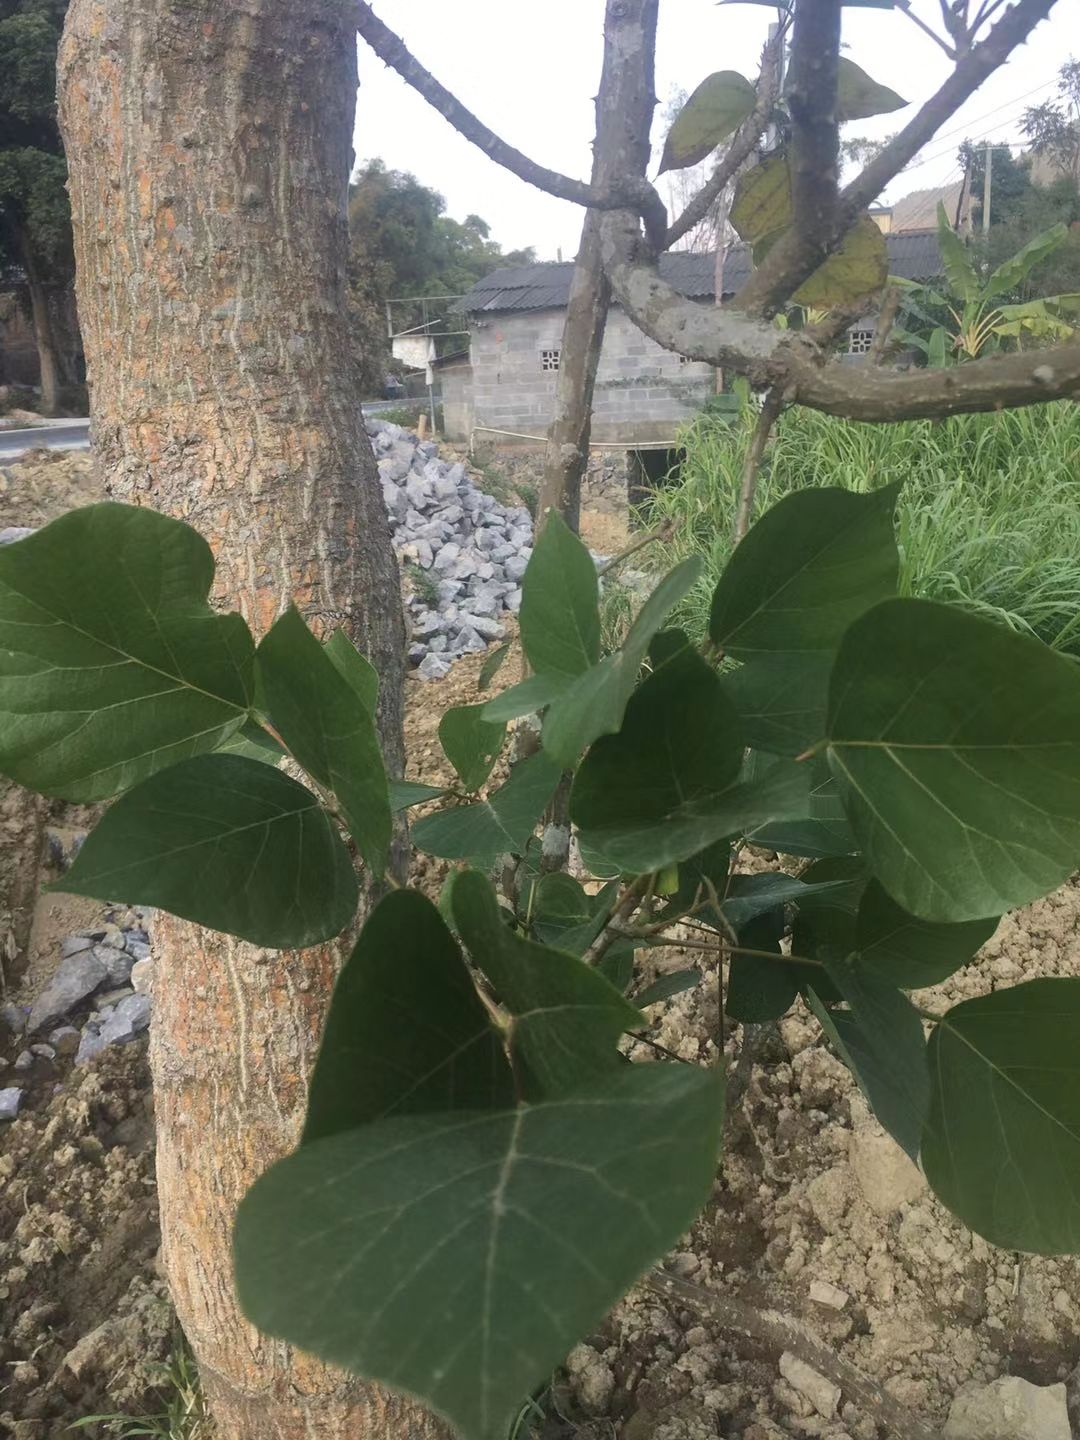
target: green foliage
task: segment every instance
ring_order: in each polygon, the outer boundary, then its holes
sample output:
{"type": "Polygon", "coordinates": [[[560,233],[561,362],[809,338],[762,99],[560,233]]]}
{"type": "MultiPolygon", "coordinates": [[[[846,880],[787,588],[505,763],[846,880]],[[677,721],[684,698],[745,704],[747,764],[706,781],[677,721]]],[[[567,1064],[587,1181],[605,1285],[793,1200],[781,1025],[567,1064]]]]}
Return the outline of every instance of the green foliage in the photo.
{"type": "MultiPolygon", "coordinates": [[[[789,493],[826,485],[861,493],[902,481],[897,510],[900,546],[900,594],[951,602],[1080,657],[1080,509],[1076,503],[1076,458],[1080,451],[1080,406],[1064,404],[883,426],[844,422],[797,407],[780,418],[758,481],[759,508],[765,514],[789,493]]],[[[748,433],[755,417],[747,410],[735,425],[704,415],[682,434],[686,457],[677,483],[658,488],[649,498],[649,525],[670,522],[676,533],[665,553],[674,560],[697,554],[703,562],[702,578],[673,616],[697,640],[706,633],[712,593],[728,559],[748,433]]],[[[796,687],[791,698],[800,706],[804,694],[796,687]]]]}
{"type": "Polygon", "coordinates": [[[660,173],[696,165],[733,133],[752,112],[757,101],[754,86],[736,71],[721,71],[708,76],[697,88],[680,111],[668,133],[660,166],[660,173]]]}
{"type": "Polygon", "coordinates": [[[844,122],[871,117],[904,108],[909,102],[888,87],[877,82],[845,55],[838,58],[838,81],[837,86],[838,118],[844,122]]]}
{"type": "MultiPolygon", "coordinates": [[[[412,827],[417,846],[456,862],[437,908],[416,891],[394,888],[372,909],[334,990],[299,1147],[261,1177],[241,1205],[235,1229],[236,1282],[246,1314],[264,1331],[429,1403],[472,1440],[502,1440],[529,1393],[689,1225],[712,1186],[723,1121],[723,1067],[627,1061],[625,1036],[648,1036],[652,1009],[703,980],[706,968],[637,970],[637,950],[679,943],[671,927],[692,919],[727,960],[726,1015],[740,1025],[778,1019],[801,995],[856,1078],[877,1118],[923,1167],[938,1197],[995,1244],[1058,1253],[1080,1248],[1074,1192],[1080,1182],[1080,1111],[1071,1085],[1080,1035],[1080,980],[1030,981],[933,1015],[907,998],[970,961],[1004,911],[1047,893],[1071,873],[1080,854],[1080,669],[1038,640],[955,607],[899,595],[895,484],[867,490],[793,488],[725,559],[706,599],[710,636],[700,644],[664,624],[699,581],[693,555],[661,579],[615,649],[604,655],[594,566],[581,540],[551,521],[523,579],[522,637],[534,673],[511,697],[448,711],[439,734],[471,800],[455,796],[412,827]],[[555,871],[537,826],[565,772],[588,882],[555,871]],[[538,709],[538,749],[485,795],[510,711],[538,709]],[[735,858],[755,842],[809,858],[800,874],[739,874],[735,858]]],[[[0,753],[8,774],[34,764],[45,782],[118,794],[64,878],[67,891],[158,906],[265,946],[304,947],[352,930],[359,890],[354,860],[380,875],[392,810],[447,797],[432,787],[387,780],[372,728],[376,676],[340,633],[321,646],[289,609],[254,652],[242,621],[209,610],[210,554],[191,530],[141,510],[93,507],[0,551],[0,691],[17,741],[0,753]],[[89,571],[107,522],[119,581],[106,596],[89,571]],[[276,768],[287,752],[314,788],[276,768]]]]}

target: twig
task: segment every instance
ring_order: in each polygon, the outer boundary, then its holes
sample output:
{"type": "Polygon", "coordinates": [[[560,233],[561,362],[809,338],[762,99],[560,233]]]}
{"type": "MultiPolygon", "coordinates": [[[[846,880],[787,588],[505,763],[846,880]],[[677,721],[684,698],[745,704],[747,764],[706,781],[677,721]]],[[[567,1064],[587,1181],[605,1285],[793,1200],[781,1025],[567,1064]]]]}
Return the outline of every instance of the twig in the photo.
{"type": "Polygon", "coordinates": [[[627,559],[656,541],[670,542],[677,530],[677,522],[673,521],[666,521],[656,529],[638,538],[623,550],[606,561],[598,570],[598,575],[603,576],[608,574],[627,559]]]}
{"type": "Polygon", "coordinates": [[[911,7],[910,0],[895,0],[898,6],[903,14],[910,20],[925,34],[938,45],[951,60],[956,60],[956,51],[929,25],[916,14],[911,7]]]}
{"type": "Polygon", "coordinates": [[[377,17],[367,0],[357,0],[357,31],[373,51],[429,102],[457,131],[497,163],[530,184],[559,198],[594,209],[632,208],[645,219],[646,231],[661,249],[667,228],[667,212],[656,190],[642,177],[629,176],[610,189],[598,190],[584,182],[539,165],[499,137],[436,79],[412,54],[402,39],[377,17]]]}
{"type": "Polygon", "coordinates": [[[759,414],[744,463],[740,496],[733,532],[733,540],[736,545],[744,538],[750,526],[758,475],[767,443],[773,427],[783,408],[783,396],[781,390],[774,387],[766,396],[759,414]]]}
{"type": "Polygon", "coordinates": [[[606,925],[582,957],[586,964],[596,965],[620,936],[618,926],[634,909],[651,878],[647,875],[640,875],[630,884],[618,902],[606,925]]]}
{"type": "Polygon", "coordinates": [[[925,1425],[872,1379],[821,1342],[805,1325],[790,1315],[704,1287],[657,1269],[647,1274],[643,1283],[657,1295],[684,1305],[724,1327],[750,1337],[778,1351],[793,1354],[836,1386],[872,1419],[884,1427],[895,1440],[940,1440],[939,1433],[925,1425]]]}
{"type": "Polygon", "coordinates": [[[887,290],[877,323],[868,356],[869,363],[873,366],[880,366],[883,361],[891,334],[901,304],[901,292],[899,286],[891,286],[887,290]]]}
{"type": "Polygon", "coordinates": [[[682,1064],[692,1063],[640,1032],[628,1031],[627,1034],[632,1038],[650,1047],[659,1053],[682,1064]]]}

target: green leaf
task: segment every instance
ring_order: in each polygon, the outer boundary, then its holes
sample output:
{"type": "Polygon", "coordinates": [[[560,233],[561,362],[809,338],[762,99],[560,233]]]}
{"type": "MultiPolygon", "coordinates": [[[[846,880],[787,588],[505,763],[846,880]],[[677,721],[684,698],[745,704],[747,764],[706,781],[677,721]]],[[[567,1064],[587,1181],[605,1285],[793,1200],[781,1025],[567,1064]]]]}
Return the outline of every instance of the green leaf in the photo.
{"type": "Polygon", "coordinates": [[[989,300],[1006,293],[1020,285],[1034,267],[1061,246],[1068,234],[1068,228],[1062,221],[1030,239],[1015,255],[1005,261],[992,272],[983,291],[983,298],[989,300]]]}
{"type": "Polygon", "coordinates": [[[381,874],[387,862],[392,828],[388,783],[372,711],[313,635],[296,609],[290,606],[262,640],[256,653],[261,700],[267,707],[275,727],[306,772],[335,795],[359,851],[374,873],[381,874]]]}
{"type": "Polygon", "coordinates": [[[782,960],[780,942],[785,926],[782,906],[777,905],[771,910],[754,916],[741,928],[738,937],[740,945],[756,950],[768,951],[778,957],[775,962],[761,956],[731,955],[725,1004],[726,1013],[739,1023],[767,1023],[785,1014],[797,997],[804,968],[782,960]]]}
{"type": "Polygon", "coordinates": [[[206,602],[215,569],[210,549],[195,530],[146,508],[106,503],[71,512],[17,543],[0,548],[0,771],[32,789],[73,801],[92,802],[108,798],[175,762],[215,749],[246,723],[252,699],[253,643],[240,615],[218,615],[206,602]]]}
{"type": "Polygon", "coordinates": [[[372,912],[335,986],[319,1055],[311,1081],[303,1145],[388,1116],[435,1111],[495,1109],[514,1104],[514,1086],[503,1046],[477,993],[460,950],[436,908],[416,890],[399,889],[385,896],[372,912]]]}
{"type": "Polygon", "coordinates": [[[710,614],[709,636],[726,652],[746,661],[764,653],[785,664],[793,653],[805,665],[809,656],[830,654],[851,622],[872,606],[896,592],[899,561],[892,519],[899,487],[891,485],[863,495],[838,488],[810,488],[790,494],[764,514],[733,553],[715,589],[710,614]]]}
{"type": "Polygon", "coordinates": [[[596,663],[600,655],[599,591],[596,568],[587,548],[556,511],[549,511],[534,549],[523,580],[520,613],[520,635],[526,655],[536,675],[553,675],[573,679],[596,663]]]}
{"type": "Polygon", "coordinates": [[[757,101],[754,86],[736,71],[715,72],[701,83],[683,106],[669,131],[664,148],[659,173],[696,165],[737,129],[752,112],[757,101]]]}
{"type": "Polygon", "coordinates": [[[785,152],[779,151],[767,157],[742,175],[736,186],[729,220],[742,239],[754,245],[769,235],[781,232],[791,225],[793,217],[789,163],[785,152]]]}
{"type": "Polygon", "coordinates": [[[478,676],[477,688],[480,692],[488,689],[492,681],[511,651],[512,641],[506,641],[491,651],[485,659],[478,676]]]}
{"type": "Polygon", "coordinates": [[[808,884],[802,879],[779,872],[756,873],[733,876],[729,894],[723,901],[724,914],[730,924],[738,931],[751,920],[787,903],[808,903],[817,898],[846,890],[850,883],[849,879],[836,879],[808,884]]]}
{"type": "MultiPolygon", "coordinates": [[[[797,774],[805,787],[806,801],[803,811],[804,818],[787,821],[768,821],[748,831],[745,837],[753,845],[796,856],[819,857],[848,855],[857,848],[857,840],[847,818],[839,788],[823,761],[812,760],[803,762],[786,761],[793,774],[797,774]]],[[[777,764],[767,756],[752,751],[745,773],[749,776],[759,775],[777,764]]]]}
{"type": "Polygon", "coordinates": [[[254,1325],[339,1366],[417,1397],[448,1419],[466,1440],[503,1440],[525,1396],[557,1368],[574,1343],[597,1326],[631,1283],[685,1231],[710,1193],[723,1122],[721,1073],[668,1063],[625,1066],[573,1096],[512,1111],[399,1116],[305,1145],[262,1176],[240,1205],[235,1234],[236,1277],[241,1306],[254,1325]]]}
{"type": "Polygon", "coordinates": [[[689,968],[661,975],[651,984],[634,997],[634,1004],[641,1008],[670,998],[695,988],[701,981],[701,972],[695,968],[689,968]]]}
{"type": "Polygon", "coordinates": [[[914,600],[893,600],[880,605],[854,623],[841,644],[830,685],[828,759],[869,866],[896,903],[922,919],[955,922],[995,916],[1049,893],[1073,873],[1080,853],[1080,667],[1039,642],[949,606],[914,600]]]}
{"type": "Polygon", "coordinates": [[[920,989],[940,983],[969,961],[997,929],[998,917],[951,924],[928,922],[911,915],[895,903],[876,880],[872,880],[863,894],[858,911],[855,942],[859,955],[859,972],[880,982],[893,984],[903,989],[920,989]]]}
{"type": "Polygon", "coordinates": [[[888,256],[885,235],[869,214],[862,214],[847,232],[840,246],[799,288],[792,297],[793,302],[805,306],[829,307],[848,304],[860,297],[877,295],[886,285],[888,276],[888,256]]]}
{"type": "Polygon", "coordinates": [[[842,122],[866,118],[895,111],[904,107],[909,103],[891,89],[875,81],[855,63],[842,55],[838,61],[837,118],[842,122]]]}
{"type": "Polygon", "coordinates": [[[520,855],[560,781],[561,770],[543,750],[515,764],[506,783],[486,800],[465,806],[448,808],[422,818],[412,826],[412,840],[418,848],[446,859],[468,860],[479,866],[494,862],[500,854],[508,852],[520,855]]]}
{"type": "Polygon", "coordinates": [[[917,1162],[929,1104],[929,1078],[926,1043],[920,1017],[906,996],[898,989],[865,973],[854,958],[828,960],[827,972],[851,1010],[830,1012],[842,1047],[842,1053],[879,1122],[893,1136],[913,1161],[917,1162]]]}
{"type": "MultiPolygon", "coordinates": [[[[539,875],[528,888],[526,911],[531,912],[533,931],[537,939],[548,945],[556,945],[579,955],[586,946],[579,948],[576,942],[579,931],[586,933],[594,929],[589,923],[591,918],[590,898],[576,879],[563,871],[539,875]],[[563,938],[569,936],[569,943],[563,938]]],[[[596,934],[602,925],[596,927],[596,934]]]]}
{"type": "Polygon", "coordinates": [[[512,1016],[509,1041],[512,1054],[520,1058],[516,1069],[526,1082],[526,1099],[548,1098],[567,1093],[623,1064],[616,1046],[624,1031],[641,1027],[645,1019],[602,975],[574,956],[524,939],[504,923],[493,889],[484,875],[468,870],[456,879],[451,900],[456,927],[475,963],[487,977],[500,1001],[512,1016]]]}
{"type": "Polygon", "coordinates": [[[769,817],[799,814],[806,796],[802,777],[785,765],[783,772],[744,782],[741,778],[743,752],[737,716],[718,677],[696,653],[689,649],[645,679],[628,704],[620,733],[597,740],[577,771],[570,796],[570,817],[586,840],[628,871],[644,873],[691,857],[720,838],[739,833],[769,817]]]}
{"type": "Polygon", "coordinates": [[[395,813],[427,801],[443,797],[447,792],[444,787],[431,786],[418,782],[390,779],[389,784],[389,791],[391,810],[395,813]]]}
{"type": "Polygon", "coordinates": [[[489,776],[500,753],[506,733],[506,723],[493,723],[483,718],[484,705],[452,707],[441,718],[438,729],[439,738],[444,751],[456,770],[466,791],[478,791],[489,776]]]}
{"type": "Polygon", "coordinates": [[[723,675],[739,713],[746,743],[754,748],[776,754],[797,756],[821,739],[824,733],[831,656],[815,651],[805,653],[789,652],[755,656],[751,662],[723,675]]]}
{"type": "Polygon", "coordinates": [[[702,566],[700,558],[695,555],[681,562],[654,589],[632,624],[622,648],[579,676],[564,693],[552,702],[545,717],[542,734],[544,748],[565,770],[574,766],[582,750],[600,736],[618,731],[650,643],[670,612],[699,579],[702,566]]]}
{"type": "Polygon", "coordinates": [[[246,721],[240,729],[234,732],[221,744],[217,746],[214,753],[236,755],[277,766],[286,757],[286,753],[267,731],[254,720],[246,721]]]}
{"type": "Polygon", "coordinates": [[[967,1225],[999,1248],[1049,1254],[1076,1253],[1080,1248],[1080,981],[1069,977],[1036,980],[961,1003],[950,1009],[932,1033],[929,1049],[931,1084],[930,1112],[921,1152],[924,1171],[936,1195],[967,1225]]]}
{"type": "Polygon", "coordinates": [[[540,711],[566,691],[572,683],[566,676],[544,675],[533,675],[502,692],[484,704],[483,717],[488,723],[507,722],[540,711]]]}
{"type": "Polygon", "coordinates": [[[196,757],[150,777],[118,800],[91,832],[61,884],[64,892],[161,908],[202,925],[272,948],[303,948],[335,937],[353,920],[359,891],[348,853],[317,797],[284,773],[259,761],[218,754],[196,757]]]}
{"type": "Polygon", "coordinates": [[[980,282],[970,255],[963,241],[950,224],[943,202],[939,201],[937,208],[937,235],[940,254],[946,277],[953,292],[965,302],[980,299],[980,282]]]}
{"type": "Polygon", "coordinates": [[[343,629],[334,630],[323,646],[324,652],[361,700],[368,712],[374,715],[376,710],[379,685],[378,673],[368,660],[357,649],[343,629]]]}

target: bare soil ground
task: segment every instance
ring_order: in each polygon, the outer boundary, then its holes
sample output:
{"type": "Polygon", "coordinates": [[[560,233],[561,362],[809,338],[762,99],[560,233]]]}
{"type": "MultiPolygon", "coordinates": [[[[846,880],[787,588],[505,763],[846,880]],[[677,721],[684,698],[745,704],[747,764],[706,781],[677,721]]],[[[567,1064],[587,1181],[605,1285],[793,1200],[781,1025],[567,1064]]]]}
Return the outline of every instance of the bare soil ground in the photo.
{"type": "MultiPolygon", "coordinates": [[[[681,1278],[790,1313],[925,1421],[938,1426],[960,1387],[1010,1372],[1043,1384],[1064,1377],[1077,1362],[1080,1262],[999,1253],[969,1233],[931,1198],[919,1173],[872,1121],[845,1067],[825,1048],[811,1016],[797,1011],[769,1039],[740,1111],[731,1120],[729,1144],[711,1202],[668,1264],[681,1278]]],[[[172,1343],[174,1322],[158,1270],[152,1111],[143,1044],[107,1051],[92,1066],[72,1072],[69,1059],[39,1063],[27,1113],[0,1132],[0,1433],[21,1440],[59,1440],[65,1426],[89,1412],[153,1410],[156,1370],[172,1343]]],[[[669,1301],[640,1288],[576,1351],[544,1402],[546,1434],[684,1440],[723,1436],[747,1440],[876,1440],[875,1415],[780,1374],[777,1349],[717,1326],[693,1304],[669,1301]]],[[[1006,920],[975,962],[925,999],[932,1007],[1033,975],[1080,974],[1080,884],[1075,883],[1006,920]]],[[[66,456],[0,472],[0,524],[36,524],[97,494],[87,457],[66,456]]],[[[461,660],[442,683],[407,682],[409,777],[437,784],[452,779],[437,739],[438,720],[450,705],[477,703],[482,655],[461,660]]],[[[689,1061],[737,1060],[737,1039],[720,1030],[720,977],[713,962],[696,989],[652,1008],[653,1039],[689,1061]]],[[[60,937],[94,920],[94,907],[49,894],[35,908],[18,984],[36,989],[56,961],[60,937]]],[[[26,881],[29,814],[10,787],[0,794],[0,903],[26,881]]],[[[587,517],[588,543],[610,553],[626,542],[622,516],[587,517]]],[[[414,881],[435,894],[446,863],[417,856],[414,881]]],[[[701,964],[702,954],[667,951],[664,968],[701,964]]],[[[518,679],[517,661],[509,660],[493,689],[518,679]]],[[[34,858],[32,893],[46,874],[47,855],[34,858]]],[[[0,1086],[14,1049],[1,1037],[0,1086]]],[[[71,817],[56,809],[50,819],[61,835],[71,817]]]]}

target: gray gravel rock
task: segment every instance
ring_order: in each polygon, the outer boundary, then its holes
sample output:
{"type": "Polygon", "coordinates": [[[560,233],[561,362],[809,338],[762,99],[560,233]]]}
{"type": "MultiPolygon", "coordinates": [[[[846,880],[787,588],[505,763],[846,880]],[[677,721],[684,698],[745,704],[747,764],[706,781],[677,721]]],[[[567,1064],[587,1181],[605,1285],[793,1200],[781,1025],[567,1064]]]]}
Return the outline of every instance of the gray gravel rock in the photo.
{"type": "Polygon", "coordinates": [[[84,1065],[101,1053],[106,1048],[106,1043],[96,1028],[88,1025],[83,1031],[75,1059],[75,1065],[84,1065]]]}
{"type": "Polygon", "coordinates": [[[429,653],[418,667],[418,675],[425,680],[436,680],[444,678],[451,668],[450,663],[434,653],[429,653]]]}
{"type": "Polygon", "coordinates": [[[132,968],[130,980],[135,993],[148,996],[152,994],[154,963],[151,958],[147,957],[138,960],[132,968]]]}
{"type": "Polygon", "coordinates": [[[29,1070],[33,1064],[33,1055],[28,1047],[20,1052],[13,1063],[13,1068],[20,1072],[29,1070]]]}
{"type": "Polygon", "coordinates": [[[129,1042],[149,1027],[152,1006],[150,998],[144,994],[132,994],[118,1003],[101,1028],[100,1037],[105,1044],[117,1044],[129,1042]]]}
{"type": "Polygon", "coordinates": [[[11,1034],[20,1035],[26,1027],[27,1019],[27,1012],[24,1008],[14,1004],[5,1004],[0,1010],[0,1022],[11,1034]]]}
{"type": "Polygon", "coordinates": [[[73,935],[64,939],[61,944],[61,956],[65,958],[93,949],[94,942],[89,936],[73,935]]]}
{"type": "Polygon", "coordinates": [[[92,953],[105,967],[109,983],[113,986],[126,984],[134,961],[132,955],[125,950],[116,948],[112,945],[101,944],[95,946],[92,953]]]}
{"type": "Polygon", "coordinates": [[[0,1121],[13,1120],[17,1117],[24,1098],[25,1092],[19,1087],[0,1088],[0,1121]]]}
{"type": "Polygon", "coordinates": [[[48,1036],[49,1043],[53,1046],[58,1054],[64,1056],[75,1054],[79,1046],[80,1038],[80,1031],[72,1026],[62,1026],[50,1032],[48,1036]]]}
{"type": "Polygon", "coordinates": [[[7,527],[0,530],[0,545],[14,543],[34,533],[33,527],[7,527]]]}
{"type": "Polygon", "coordinates": [[[62,1020],[82,1001],[108,980],[108,969],[94,952],[83,952],[62,960],[52,981],[33,1003],[26,1029],[31,1033],[53,1025],[62,1020]]]}

